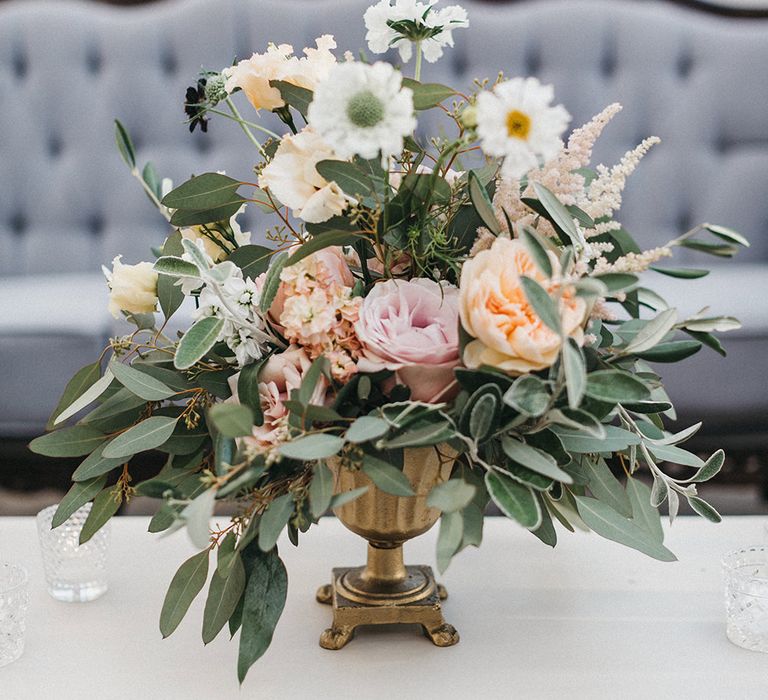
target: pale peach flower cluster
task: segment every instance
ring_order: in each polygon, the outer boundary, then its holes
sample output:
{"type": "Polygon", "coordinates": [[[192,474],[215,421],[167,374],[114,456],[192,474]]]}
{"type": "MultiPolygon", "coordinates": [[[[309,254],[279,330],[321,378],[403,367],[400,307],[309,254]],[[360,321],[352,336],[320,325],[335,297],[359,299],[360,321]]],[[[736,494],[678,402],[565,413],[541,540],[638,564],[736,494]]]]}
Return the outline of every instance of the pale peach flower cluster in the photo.
{"type": "Polygon", "coordinates": [[[324,355],[330,360],[332,376],[343,383],[357,372],[356,360],[360,351],[360,345],[353,326],[358,319],[362,298],[352,295],[353,277],[340,249],[336,248],[327,248],[283,270],[280,275],[281,287],[271,314],[277,318],[286,339],[305,348],[311,359],[324,355]]]}
{"type": "Polygon", "coordinates": [[[266,52],[260,54],[254,53],[251,58],[241,61],[235,65],[222,71],[225,81],[225,89],[230,94],[237,88],[241,88],[252,105],[256,110],[263,109],[273,110],[286,106],[280,91],[269,84],[269,80],[279,80],[314,91],[315,86],[326,77],[336,62],[336,58],[330,50],[336,48],[336,43],[331,35],[323,35],[316,40],[316,48],[304,48],[304,57],[293,56],[293,46],[287,44],[269,45],[266,52]]]}

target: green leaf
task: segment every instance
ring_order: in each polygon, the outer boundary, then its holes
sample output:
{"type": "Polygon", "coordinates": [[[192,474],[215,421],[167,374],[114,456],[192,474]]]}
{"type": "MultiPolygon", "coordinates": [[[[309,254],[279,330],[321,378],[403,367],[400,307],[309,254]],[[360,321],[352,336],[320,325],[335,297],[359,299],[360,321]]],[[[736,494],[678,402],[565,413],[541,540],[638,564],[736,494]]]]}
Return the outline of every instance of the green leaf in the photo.
{"type": "Polygon", "coordinates": [[[534,375],[524,375],[517,378],[514,383],[505,393],[503,399],[505,403],[526,416],[535,417],[543,415],[548,407],[551,398],[547,383],[534,375]]]}
{"type": "Polygon", "coordinates": [[[55,421],[61,412],[74,402],[88,390],[94,383],[98,381],[101,375],[100,366],[99,362],[94,362],[83,367],[77,371],[67,384],[57,405],[50,417],[46,425],[46,430],[53,429],[55,421]]]}
{"type": "Polygon", "coordinates": [[[109,368],[102,377],[95,382],[67,407],[59,413],[53,422],[56,425],[68,419],[89,405],[105,392],[112,382],[113,376],[109,368]]]}
{"type": "Polygon", "coordinates": [[[744,247],[750,247],[749,241],[743,236],[732,229],[723,226],[704,223],[702,227],[717,237],[728,242],[735,243],[744,247]]]}
{"type": "Polygon", "coordinates": [[[107,439],[104,434],[87,425],[76,425],[52,432],[36,438],[30,442],[29,447],[32,452],[49,457],[73,457],[87,455],[100,446],[107,439]]]}
{"type": "Polygon", "coordinates": [[[384,446],[388,449],[396,449],[408,447],[416,447],[433,445],[449,440],[455,436],[455,431],[449,423],[441,421],[410,430],[399,435],[384,442],[384,446]]]}
{"type": "Polygon", "coordinates": [[[649,450],[657,459],[677,464],[699,468],[704,467],[704,462],[696,455],[681,448],[671,445],[658,444],[648,442],[647,446],[649,450]]]}
{"type": "Polygon", "coordinates": [[[242,273],[245,278],[255,279],[261,274],[267,271],[271,259],[275,252],[273,249],[258,245],[245,245],[239,247],[230,254],[227,259],[241,269],[242,273]]]}
{"type": "Polygon", "coordinates": [[[629,290],[638,284],[638,278],[636,275],[624,273],[606,273],[592,278],[604,284],[610,294],[629,290]]]}
{"type": "Polygon", "coordinates": [[[573,483],[572,477],[557,466],[555,459],[546,453],[509,436],[503,436],[501,441],[503,451],[509,459],[541,475],[569,484],[573,483]]]}
{"type": "Polygon", "coordinates": [[[548,278],[552,277],[552,266],[547,247],[535,230],[528,226],[522,227],[522,239],[539,268],[548,278]]]}
{"type": "Polygon", "coordinates": [[[278,497],[270,503],[262,515],[259,526],[258,539],[258,545],[261,550],[265,552],[272,550],[275,546],[280,534],[288,523],[294,511],[294,500],[292,494],[288,493],[278,497]]]}
{"type": "Polygon", "coordinates": [[[600,370],[588,374],[585,393],[592,398],[609,403],[634,402],[650,398],[650,392],[643,382],[627,372],[616,370],[600,370]]]}
{"type": "Polygon", "coordinates": [[[344,440],[338,436],[317,433],[315,434],[310,434],[280,445],[279,452],[284,456],[293,459],[308,461],[330,457],[338,453],[344,445],[344,440]]]}
{"type": "Polygon", "coordinates": [[[667,276],[684,279],[696,279],[704,277],[708,275],[710,271],[705,269],[683,268],[675,268],[650,266],[650,269],[667,276]]]}
{"type": "Polygon", "coordinates": [[[565,374],[567,395],[569,407],[573,409],[577,409],[583,398],[586,387],[587,379],[586,368],[581,349],[572,338],[568,338],[562,348],[562,358],[565,374]]]}
{"type": "Polygon", "coordinates": [[[704,332],[723,332],[740,329],[742,325],[738,319],[728,316],[717,316],[719,317],[697,318],[688,319],[681,325],[685,328],[691,331],[704,332]]]}
{"type": "Polygon", "coordinates": [[[111,395],[98,406],[86,415],[80,422],[83,423],[95,423],[120,416],[129,412],[145,404],[145,401],[125,388],[121,387],[118,391],[111,395]]]}
{"type": "Polygon", "coordinates": [[[185,297],[181,287],[176,284],[176,280],[172,277],[162,274],[158,276],[157,285],[157,295],[161,309],[166,320],[170,319],[182,304],[185,297]]]}
{"type": "Polygon", "coordinates": [[[453,478],[432,488],[427,498],[427,504],[429,507],[436,508],[444,513],[462,510],[468,506],[476,495],[477,489],[474,485],[468,483],[460,478],[453,478]]]}
{"type": "Polygon", "coordinates": [[[447,86],[435,83],[421,83],[415,80],[408,78],[403,78],[402,84],[413,91],[413,97],[414,109],[418,111],[426,110],[435,107],[449,97],[456,94],[455,90],[447,86]]]}
{"type": "Polygon", "coordinates": [[[636,445],[640,443],[640,438],[633,433],[611,425],[605,425],[605,437],[597,438],[585,433],[574,431],[570,429],[557,427],[553,430],[560,438],[565,449],[570,452],[581,453],[602,453],[622,451],[631,445],[636,445]]]}
{"type": "Polygon", "coordinates": [[[119,509],[121,502],[121,498],[115,496],[111,489],[103,489],[95,498],[91,510],[84,523],[79,536],[79,544],[81,545],[86,543],[94,536],[119,509]]]}
{"type": "Polygon", "coordinates": [[[483,223],[493,234],[498,235],[501,233],[501,228],[496,216],[490,199],[485,188],[481,182],[475,171],[469,171],[468,178],[468,186],[471,203],[483,223]]]}
{"type": "Polygon", "coordinates": [[[518,522],[529,530],[536,530],[542,523],[542,514],[538,500],[530,489],[520,484],[509,476],[495,471],[488,471],[485,477],[486,486],[491,497],[494,502],[506,516],[518,522]]]}
{"type": "Polygon", "coordinates": [[[54,528],[59,526],[63,523],[77,510],[95,497],[104,487],[107,478],[104,474],[103,476],[91,479],[91,480],[74,483],[65,496],[61,500],[53,517],[51,527],[54,528]]]}
{"type": "Polygon", "coordinates": [[[497,415],[501,402],[501,392],[497,386],[491,385],[489,391],[478,390],[476,396],[467,405],[465,409],[468,413],[467,425],[470,436],[480,443],[490,435],[497,421],[497,415]]]}
{"type": "Polygon", "coordinates": [[[415,495],[412,487],[408,479],[402,471],[394,466],[369,454],[365,454],[363,460],[362,470],[378,488],[387,493],[397,496],[411,496],[415,495]]]}
{"type": "Polygon", "coordinates": [[[282,252],[274,255],[271,263],[267,271],[262,290],[259,305],[261,312],[265,314],[268,312],[277,294],[280,283],[280,274],[288,262],[289,256],[287,252],[282,252]]]}
{"type": "Polygon", "coordinates": [[[589,479],[588,486],[594,497],[603,502],[625,517],[632,518],[633,510],[628,496],[618,479],[614,476],[604,459],[601,457],[596,460],[583,460],[582,464],[585,468],[589,479]]]}
{"type": "Polygon", "coordinates": [[[236,200],[241,201],[236,192],[241,183],[225,175],[217,173],[205,173],[192,178],[170,192],[163,197],[162,204],[167,207],[179,210],[205,210],[229,204],[236,200]]]}
{"type": "Polygon", "coordinates": [[[551,515],[546,507],[543,497],[538,495],[539,506],[542,513],[542,522],[538,529],[532,531],[533,534],[545,544],[554,548],[557,543],[557,533],[554,526],[551,515]]]}
{"type": "Polygon", "coordinates": [[[258,385],[260,372],[270,357],[267,356],[242,368],[239,374],[237,384],[237,390],[238,398],[241,404],[250,408],[253,414],[253,424],[258,426],[263,424],[263,413],[261,405],[261,398],[258,385]]]}
{"type": "Polygon", "coordinates": [[[345,434],[345,438],[348,442],[357,443],[367,442],[385,436],[389,430],[389,424],[380,418],[372,416],[361,416],[354,421],[347,430],[345,434]]]}
{"type": "Polygon", "coordinates": [[[309,368],[302,378],[297,395],[298,402],[303,405],[308,405],[310,404],[318,382],[323,375],[330,377],[330,365],[328,359],[321,355],[314,360],[309,368]]]}
{"type": "Polygon", "coordinates": [[[606,437],[606,433],[605,428],[599,420],[591,414],[581,409],[572,409],[564,407],[562,410],[558,409],[553,409],[548,413],[547,418],[553,423],[564,426],[580,432],[587,433],[588,435],[601,440],[606,437]]]}
{"type": "Polygon", "coordinates": [[[639,353],[649,350],[662,340],[673,328],[676,322],[677,317],[677,313],[676,309],[668,309],[658,314],[655,318],[651,320],[639,331],[628,345],[622,349],[622,354],[639,353]]]}
{"type": "Polygon", "coordinates": [[[368,174],[355,164],[346,161],[336,160],[322,160],[315,164],[315,169],[325,180],[336,183],[346,194],[359,199],[371,194],[374,190],[373,182],[368,174]]]}
{"type": "Polygon", "coordinates": [[[721,522],[722,518],[715,508],[701,498],[694,496],[688,496],[688,502],[692,509],[699,515],[712,522],[717,523],[721,522]]]}
{"type": "Polygon", "coordinates": [[[463,517],[461,511],[445,512],[441,518],[437,544],[437,567],[440,574],[444,573],[448,567],[453,556],[458,550],[461,544],[463,535],[463,517]]]}
{"type": "Polygon", "coordinates": [[[306,118],[309,106],[313,99],[313,92],[306,88],[295,85],[289,82],[278,80],[270,80],[269,85],[279,91],[282,98],[286,103],[297,110],[302,116],[306,118]]]}
{"type": "Polygon", "coordinates": [[[688,481],[694,483],[699,483],[704,482],[712,478],[720,472],[725,460],[725,455],[724,450],[720,449],[713,453],[710,457],[688,481]]]}
{"type": "Polygon", "coordinates": [[[462,549],[467,546],[472,546],[479,547],[482,543],[484,520],[484,510],[473,502],[462,511],[463,526],[463,530],[461,546],[462,549]]]}
{"type": "Polygon", "coordinates": [[[128,132],[120,121],[116,119],[114,120],[115,128],[115,138],[119,153],[126,164],[132,170],[136,168],[136,161],[135,150],[132,141],[128,132]]]}
{"type": "Polygon", "coordinates": [[[204,644],[210,643],[218,634],[235,611],[245,588],[246,580],[245,570],[239,554],[234,554],[228,573],[224,574],[217,568],[212,577],[204,611],[202,634],[204,644]]]}
{"type": "Polygon", "coordinates": [[[168,276],[174,278],[191,278],[195,279],[200,277],[200,270],[196,265],[179,257],[169,256],[162,256],[155,261],[153,268],[158,274],[168,276]]]}
{"type": "Polygon", "coordinates": [[[204,356],[214,345],[224,325],[224,319],[211,316],[200,319],[194,323],[184,335],[179,343],[174,360],[174,366],[178,369],[188,369],[204,356]]]}
{"type": "Polygon", "coordinates": [[[521,276],[520,281],[528,301],[535,312],[546,326],[559,335],[561,334],[561,323],[559,313],[555,302],[546,290],[537,282],[531,278],[525,276],[521,276]]]}
{"type": "Polygon", "coordinates": [[[308,241],[304,243],[293,253],[283,267],[289,267],[299,262],[305,258],[327,247],[336,246],[351,245],[358,239],[354,234],[344,231],[331,231],[319,234],[308,241]]]}
{"type": "Polygon", "coordinates": [[[137,424],[113,439],[105,446],[102,455],[107,458],[128,457],[140,452],[146,451],[160,446],[170,437],[174,430],[178,419],[170,416],[152,416],[137,424]]]}
{"type": "Polygon", "coordinates": [[[137,396],[147,401],[160,401],[173,396],[176,392],[154,377],[119,361],[115,359],[109,363],[109,369],[120,384],[137,396]]]}
{"type": "Polygon", "coordinates": [[[233,438],[245,436],[252,434],[254,422],[253,417],[253,413],[247,405],[237,404],[218,403],[212,406],[209,410],[209,417],[217,429],[225,436],[233,438]]]}
{"type": "Polygon", "coordinates": [[[573,220],[575,218],[551,191],[544,186],[537,182],[532,182],[534,190],[541,204],[549,215],[553,222],[560,230],[566,234],[572,244],[576,244],[579,240],[579,235],[573,220]]]}
{"type": "Polygon", "coordinates": [[[332,472],[324,462],[318,462],[315,466],[312,480],[308,491],[310,504],[310,511],[313,517],[317,519],[325,513],[330,506],[333,497],[334,481],[332,472]]]}
{"type": "Polygon", "coordinates": [[[351,490],[336,494],[335,494],[331,500],[330,508],[333,510],[353,501],[368,492],[369,488],[368,485],[351,490]]]}
{"type": "Polygon", "coordinates": [[[210,530],[210,520],[213,514],[216,496],[216,490],[208,489],[203,491],[192,500],[181,512],[181,518],[185,522],[188,535],[192,543],[197,547],[202,549],[209,546],[211,537],[210,530]]]}
{"type": "Polygon", "coordinates": [[[636,353],[638,357],[650,362],[677,362],[691,356],[700,350],[702,346],[699,341],[682,340],[663,343],[657,345],[649,350],[640,353],[636,353]]]}
{"type": "Polygon", "coordinates": [[[651,490],[643,483],[637,479],[629,477],[626,484],[626,492],[630,501],[632,510],[632,520],[640,527],[650,533],[653,539],[659,543],[663,542],[664,535],[660,516],[657,510],[651,503],[651,490]]]}
{"type": "Polygon", "coordinates": [[[267,553],[258,552],[255,556],[248,578],[244,596],[244,601],[238,663],[238,677],[241,684],[250,668],[263,654],[270,645],[275,628],[284,608],[287,591],[287,574],[285,568],[276,551],[272,549],[267,553]]]}
{"type": "Polygon", "coordinates": [[[106,474],[113,469],[125,463],[129,459],[124,457],[116,458],[105,458],[102,453],[105,445],[101,445],[88,456],[78,467],[72,475],[72,480],[76,482],[90,481],[96,477],[106,474]]]}
{"type": "Polygon", "coordinates": [[[219,544],[217,550],[217,563],[216,570],[222,577],[226,577],[234,563],[235,558],[239,558],[239,552],[236,551],[237,537],[234,531],[230,530],[224,538],[219,544]]]}
{"type": "Polygon", "coordinates": [[[209,560],[209,550],[205,549],[184,562],[173,577],[165,598],[161,612],[159,625],[163,638],[170,636],[178,626],[189,608],[192,602],[202,589],[207,579],[209,560]]]}
{"type": "Polygon", "coordinates": [[[579,514],[587,526],[599,535],[605,538],[635,549],[653,558],[663,561],[676,561],[676,556],[653,537],[648,531],[618,513],[609,506],[595,499],[581,496],[574,496],[579,514]]]}

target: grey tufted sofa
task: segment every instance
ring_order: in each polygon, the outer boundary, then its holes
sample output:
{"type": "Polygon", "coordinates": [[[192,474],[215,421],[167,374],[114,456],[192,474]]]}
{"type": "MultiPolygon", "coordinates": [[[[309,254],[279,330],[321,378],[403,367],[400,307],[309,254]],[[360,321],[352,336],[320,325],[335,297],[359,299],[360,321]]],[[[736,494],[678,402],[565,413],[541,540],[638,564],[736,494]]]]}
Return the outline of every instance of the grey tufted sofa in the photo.
{"type": "MultiPolygon", "coordinates": [[[[206,135],[190,135],[183,124],[182,97],[201,65],[218,69],[272,41],[290,41],[299,49],[324,32],[335,33],[340,49],[364,47],[361,0],[178,0],[129,10],[63,0],[0,2],[0,437],[29,437],[40,431],[67,377],[98,354],[115,327],[106,310],[106,294],[98,267],[120,252],[129,263],[148,258],[149,247],[163,239],[164,225],[127,173],[114,148],[111,119],[119,117],[134,135],[141,160],[153,159],[161,173],[179,182],[193,173],[224,168],[232,174],[248,175],[254,162],[235,125],[220,121],[206,135]]],[[[534,74],[551,83],[578,125],[611,101],[621,101],[626,109],[605,132],[595,159],[610,163],[648,134],[660,135],[665,143],[648,157],[630,182],[622,221],[649,248],[702,221],[727,223],[750,237],[754,245],[734,264],[718,265],[711,276],[690,284],[659,277],[656,281],[671,293],[681,293],[686,312],[710,304],[715,312],[739,312],[745,329],[727,338],[730,355],[726,361],[707,349],[664,373],[683,416],[707,418],[709,435],[724,431],[744,445],[763,436],[768,424],[768,134],[768,21],[719,18],[666,2],[621,0],[544,0],[501,5],[462,0],[470,13],[471,29],[455,33],[457,46],[438,64],[426,66],[425,78],[469,86],[473,77],[492,77],[501,65],[508,75],[534,74]]],[[[251,213],[249,223],[258,240],[265,224],[251,213]]],[[[686,255],[683,260],[699,266],[713,262],[686,255]]]]}

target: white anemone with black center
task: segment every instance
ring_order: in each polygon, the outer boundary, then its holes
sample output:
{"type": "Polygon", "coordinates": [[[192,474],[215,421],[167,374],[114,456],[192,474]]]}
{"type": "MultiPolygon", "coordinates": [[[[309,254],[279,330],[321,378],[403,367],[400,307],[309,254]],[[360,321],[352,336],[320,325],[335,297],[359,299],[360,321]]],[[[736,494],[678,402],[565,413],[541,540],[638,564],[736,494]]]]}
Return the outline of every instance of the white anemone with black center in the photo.
{"type": "Polygon", "coordinates": [[[412,133],[416,125],[412,91],[402,86],[402,74],[387,63],[379,62],[369,65],[358,62],[346,62],[334,67],[327,78],[316,87],[313,100],[308,110],[308,122],[341,159],[357,156],[371,160],[379,155],[383,158],[402,152],[404,137],[412,133]]]}

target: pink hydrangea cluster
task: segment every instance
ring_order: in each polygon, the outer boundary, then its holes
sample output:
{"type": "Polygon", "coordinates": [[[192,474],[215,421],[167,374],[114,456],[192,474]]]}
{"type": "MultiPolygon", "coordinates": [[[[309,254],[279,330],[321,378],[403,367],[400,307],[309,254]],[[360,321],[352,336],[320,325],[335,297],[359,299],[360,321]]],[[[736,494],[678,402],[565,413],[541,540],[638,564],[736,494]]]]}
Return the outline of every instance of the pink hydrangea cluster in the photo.
{"type": "Polygon", "coordinates": [[[332,375],[339,381],[346,382],[358,371],[356,362],[360,353],[360,343],[355,332],[354,325],[358,318],[362,299],[352,294],[353,277],[341,250],[337,248],[327,248],[283,270],[280,277],[281,281],[280,290],[271,311],[273,317],[277,319],[285,338],[290,342],[304,347],[312,359],[324,355],[330,362],[332,375]]]}

